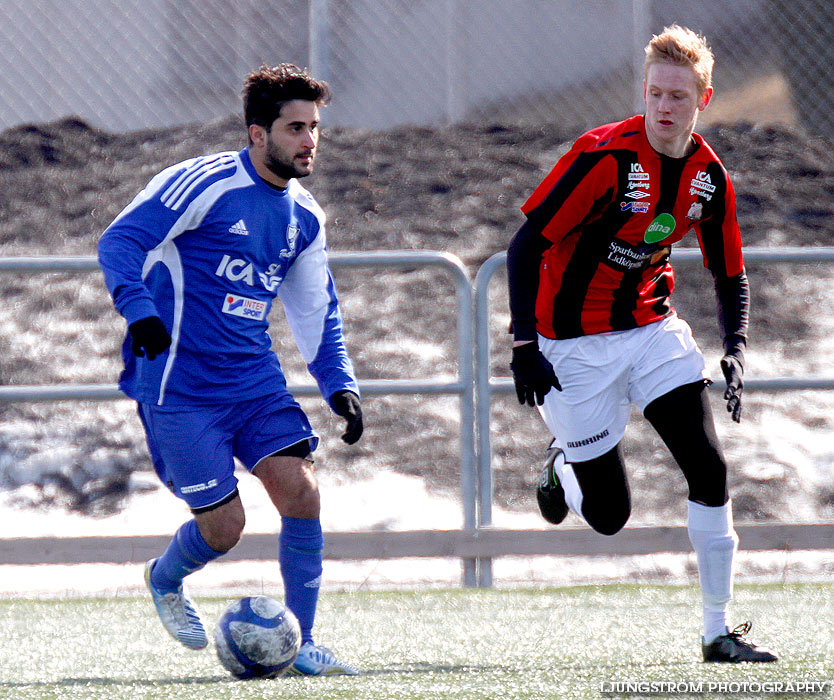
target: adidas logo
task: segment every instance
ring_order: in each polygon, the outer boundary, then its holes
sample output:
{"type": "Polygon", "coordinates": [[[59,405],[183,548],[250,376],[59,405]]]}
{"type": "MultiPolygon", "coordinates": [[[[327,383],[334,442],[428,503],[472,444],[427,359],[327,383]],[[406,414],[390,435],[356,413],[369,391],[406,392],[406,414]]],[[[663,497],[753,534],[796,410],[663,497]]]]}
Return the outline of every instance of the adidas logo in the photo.
{"type": "Polygon", "coordinates": [[[243,219],[242,219],[228,229],[230,233],[243,236],[248,236],[249,232],[243,219]]]}

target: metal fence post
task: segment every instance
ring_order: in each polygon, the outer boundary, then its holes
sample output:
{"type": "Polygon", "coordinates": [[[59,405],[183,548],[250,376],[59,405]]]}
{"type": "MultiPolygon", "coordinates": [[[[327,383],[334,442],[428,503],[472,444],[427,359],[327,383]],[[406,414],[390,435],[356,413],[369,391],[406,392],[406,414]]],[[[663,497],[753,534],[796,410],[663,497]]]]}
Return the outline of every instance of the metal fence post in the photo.
{"type": "MultiPolygon", "coordinates": [[[[475,294],[475,325],[476,329],[475,356],[475,375],[477,404],[476,431],[478,443],[478,481],[479,529],[492,527],[493,475],[491,466],[492,454],[490,430],[491,422],[490,418],[492,389],[490,378],[491,372],[491,364],[489,342],[489,306],[488,293],[489,283],[494,273],[506,264],[506,251],[495,254],[482,264],[476,275],[474,284],[475,294]]],[[[492,559],[485,558],[479,560],[478,570],[479,575],[478,586],[483,587],[492,587],[492,559]]]]}
{"type": "Polygon", "coordinates": [[[308,21],[309,59],[310,68],[313,75],[322,80],[328,81],[332,79],[331,73],[330,46],[331,42],[330,11],[330,0],[310,0],[308,21]]]}

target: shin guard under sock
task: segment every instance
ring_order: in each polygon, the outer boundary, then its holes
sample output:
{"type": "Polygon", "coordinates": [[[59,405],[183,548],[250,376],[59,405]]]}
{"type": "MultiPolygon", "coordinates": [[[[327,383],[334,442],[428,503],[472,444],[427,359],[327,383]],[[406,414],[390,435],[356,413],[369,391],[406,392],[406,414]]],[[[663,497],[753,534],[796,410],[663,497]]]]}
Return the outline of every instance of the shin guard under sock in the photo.
{"type": "Polygon", "coordinates": [[[219,557],[223,554],[214,550],[203,539],[196,521],[192,519],[182,525],[172,539],[165,553],[155,561],[151,574],[151,582],[155,589],[163,593],[176,592],[186,576],[202,568],[209,562],[219,557]]]}
{"type": "Polygon", "coordinates": [[[300,625],[302,636],[302,643],[313,642],[312,633],[318,599],[322,570],[322,553],[324,542],[321,526],[319,519],[306,519],[282,517],[282,528],[279,539],[279,562],[285,589],[285,601],[287,606],[296,616],[300,625]]]}
{"type": "Polygon", "coordinates": [[[720,635],[726,633],[726,610],[733,592],[734,558],[738,542],[738,538],[734,530],[731,505],[731,501],[720,507],[711,507],[688,501],[688,533],[697,557],[704,612],[704,639],[708,643],[720,635]]]}

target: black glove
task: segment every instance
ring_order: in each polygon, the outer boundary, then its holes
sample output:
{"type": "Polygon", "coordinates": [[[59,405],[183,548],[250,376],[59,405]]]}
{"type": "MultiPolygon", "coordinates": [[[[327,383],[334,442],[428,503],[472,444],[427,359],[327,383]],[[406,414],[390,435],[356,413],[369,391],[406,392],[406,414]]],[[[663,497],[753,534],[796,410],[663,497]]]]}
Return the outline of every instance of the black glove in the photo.
{"type": "Polygon", "coordinates": [[[143,357],[147,355],[148,360],[153,360],[171,346],[171,337],[161,319],[157,316],[150,316],[131,323],[128,328],[132,343],[131,348],[133,353],[138,357],[143,357]]]}
{"type": "Polygon", "coordinates": [[[346,430],[341,439],[348,444],[351,445],[357,442],[363,434],[363,420],[359,397],[353,392],[346,390],[341,390],[334,393],[330,398],[329,402],[332,409],[337,415],[346,419],[346,430]]]}
{"type": "Polygon", "coordinates": [[[727,410],[732,414],[732,418],[735,422],[740,423],[742,410],[743,376],[743,360],[736,354],[727,354],[720,360],[720,366],[727,384],[727,388],[724,394],[724,399],[727,400],[727,410]]]}
{"type": "Polygon", "coordinates": [[[543,356],[538,347],[537,342],[532,342],[513,347],[510,368],[513,374],[517,396],[520,404],[527,404],[531,406],[542,405],[546,394],[554,387],[560,392],[562,388],[549,361],[543,356]]]}

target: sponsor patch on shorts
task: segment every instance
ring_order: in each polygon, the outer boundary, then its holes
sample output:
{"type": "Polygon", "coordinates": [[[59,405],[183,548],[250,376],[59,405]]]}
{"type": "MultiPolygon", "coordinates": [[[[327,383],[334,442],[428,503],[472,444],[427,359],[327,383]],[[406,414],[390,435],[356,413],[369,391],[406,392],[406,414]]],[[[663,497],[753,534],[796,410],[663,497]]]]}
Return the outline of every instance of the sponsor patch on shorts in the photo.
{"type": "Polygon", "coordinates": [[[268,306],[267,302],[257,300],[233,294],[226,294],[224,300],[222,311],[224,313],[254,320],[263,320],[266,315],[268,306]]]}
{"type": "Polygon", "coordinates": [[[181,489],[181,493],[186,494],[194,493],[208,490],[218,486],[218,479],[211,479],[207,482],[183,486],[181,489]]]}

